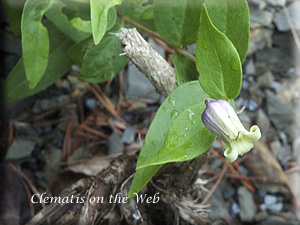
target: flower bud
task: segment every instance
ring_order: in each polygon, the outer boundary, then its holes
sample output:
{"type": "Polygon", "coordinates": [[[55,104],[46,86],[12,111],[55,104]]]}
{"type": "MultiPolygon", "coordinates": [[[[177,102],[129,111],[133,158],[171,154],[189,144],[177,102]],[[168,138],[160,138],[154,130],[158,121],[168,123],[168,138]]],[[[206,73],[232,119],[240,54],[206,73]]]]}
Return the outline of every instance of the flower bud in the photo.
{"type": "Polygon", "coordinates": [[[260,139],[261,135],[260,128],[256,125],[252,126],[249,132],[245,129],[231,105],[227,101],[221,99],[219,100],[205,99],[206,108],[202,114],[202,121],[205,127],[218,137],[230,147],[225,150],[224,155],[231,163],[237,159],[238,155],[242,155],[246,153],[251,150],[254,146],[252,142],[260,139]]]}

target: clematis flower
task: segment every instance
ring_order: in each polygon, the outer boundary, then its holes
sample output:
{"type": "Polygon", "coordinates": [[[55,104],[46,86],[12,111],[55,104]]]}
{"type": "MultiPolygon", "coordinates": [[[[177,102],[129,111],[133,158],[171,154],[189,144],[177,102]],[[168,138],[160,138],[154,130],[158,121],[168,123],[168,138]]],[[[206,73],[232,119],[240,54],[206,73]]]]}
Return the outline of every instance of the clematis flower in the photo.
{"type": "Polygon", "coordinates": [[[259,127],[256,125],[252,126],[249,132],[245,129],[231,105],[225,100],[219,100],[205,99],[206,108],[202,114],[202,121],[205,127],[218,137],[229,146],[224,152],[224,156],[231,162],[235,161],[239,155],[241,156],[251,150],[254,146],[253,141],[258,141],[261,137],[261,133],[259,127]]]}

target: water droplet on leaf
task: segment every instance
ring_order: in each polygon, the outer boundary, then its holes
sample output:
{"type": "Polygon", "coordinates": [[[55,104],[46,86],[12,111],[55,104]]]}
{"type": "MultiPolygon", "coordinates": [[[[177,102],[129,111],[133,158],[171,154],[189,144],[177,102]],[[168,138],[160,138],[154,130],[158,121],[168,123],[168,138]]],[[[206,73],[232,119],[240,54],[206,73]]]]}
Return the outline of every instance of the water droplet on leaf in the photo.
{"type": "Polygon", "coordinates": [[[179,112],[177,110],[173,110],[171,113],[171,118],[174,119],[179,115],[179,112]]]}

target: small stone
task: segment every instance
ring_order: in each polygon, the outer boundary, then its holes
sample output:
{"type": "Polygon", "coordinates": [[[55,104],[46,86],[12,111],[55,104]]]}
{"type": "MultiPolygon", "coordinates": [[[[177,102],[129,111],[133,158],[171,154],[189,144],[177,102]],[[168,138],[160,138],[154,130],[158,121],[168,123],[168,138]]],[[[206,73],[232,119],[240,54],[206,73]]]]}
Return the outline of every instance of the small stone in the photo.
{"type": "Polygon", "coordinates": [[[259,222],[258,225],[294,225],[298,224],[295,220],[295,222],[288,221],[290,220],[284,218],[280,216],[272,215],[269,216],[269,217],[259,222]]]}
{"type": "Polygon", "coordinates": [[[286,104],[277,98],[271,91],[267,90],[266,89],[267,108],[267,112],[269,116],[269,118],[273,123],[277,129],[281,131],[285,131],[291,129],[291,126],[294,121],[294,113],[292,107],[287,104],[286,104]]]}
{"type": "Polygon", "coordinates": [[[85,104],[86,108],[92,111],[95,111],[96,109],[96,102],[94,98],[88,98],[86,99],[85,100],[85,104]]]}
{"type": "Polygon", "coordinates": [[[134,141],[135,133],[135,129],[136,131],[135,127],[132,127],[130,126],[126,128],[124,132],[122,137],[121,142],[126,144],[130,144],[134,141]]]}
{"type": "Polygon", "coordinates": [[[279,31],[283,31],[283,32],[287,31],[291,29],[290,26],[289,21],[287,18],[286,14],[288,14],[290,18],[291,22],[296,30],[299,30],[300,28],[300,13],[299,15],[300,7],[300,2],[298,1],[296,1],[290,5],[286,8],[286,12],[285,13],[285,9],[283,9],[275,15],[275,23],[279,31]]]}
{"type": "Polygon", "coordinates": [[[108,153],[109,155],[113,154],[122,153],[123,151],[124,146],[121,140],[121,139],[120,135],[116,132],[114,131],[110,136],[108,140],[108,153]]]}
{"type": "Polygon", "coordinates": [[[249,175],[249,172],[247,168],[246,168],[242,165],[240,165],[240,168],[243,174],[247,176],[249,175]]]}
{"type": "Polygon", "coordinates": [[[52,133],[53,129],[52,126],[48,125],[44,126],[42,128],[42,135],[47,135],[51,133],[52,133]]]}
{"type": "Polygon", "coordinates": [[[273,204],[277,202],[277,200],[278,200],[276,196],[267,194],[267,195],[264,196],[264,203],[270,205],[268,204],[273,204]]]}
{"type": "Polygon", "coordinates": [[[265,189],[261,188],[259,188],[258,191],[259,196],[264,197],[266,195],[267,191],[265,189]]]}
{"type": "Polygon", "coordinates": [[[235,189],[229,184],[225,186],[223,192],[224,199],[227,200],[233,197],[235,193],[235,189]]]}
{"type": "Polygon", "coordinates": [[[263,27],[267,27],[271,28],[272,27],[273,15],[273,14],[267,11],[263,10],[256,9],[252,7],[249,7],[250,11],[250,27],[251,29],[263,27]]]}
{"type": "Polygon", "coordinates": [[[267,209],[270,211],[274,212],[278,212],[282,211],[283,207],[283,203],[282,202],[278,202],[278,203],[267,205],[267,209]]]}
{"type": "Polygon", "coordinates": [[[239,118],[242,123],[246,123],[250,124],[251,123],[251,119],[248,114],[247,112],[244,112],[238,115],[239,118]]]}
{"type": "Polygon", "coordinates": [[[260,128],[262,136],[262,140],[265,142],[267,139],[269,132],[270,126],[270,122],[266,114],[263,109],[258,109],[256,120],[256,123],[260,128]]]}
{"type": "Polygon", "coordinates": [[[271,29],[267,29],[263,28],[261,29],[256,29],[252,32],[255,34],[251,35],[250,36],[249,45],[247,54],[248,56],[253,54],[259,50],[263,49],[266,47],[271,47],[272,43],[272,36],[273,32],[271,29]]]}
{"type": "Polygon", "coordinates": [[[250,75],[254,75],[256,71],[255,65],[253,59],[250,59],[247,63],[245,67],[245,74],[250,75]]]}
{"type": "Polygon", "coordinates": [[[292,53],[284,51],[280,48],[279,47],[275,47],[273,48],[267,49],[260,51],[259,50],[256,54],[256,58],[257,62],[263,62],[266,64],[267,68],[272,68],[272,72],[277,73],[283,76],[289,77],[292,75],[286,75],[292,73],[288,72],[294,65],[292,54],[292,53]]]}
{"type": "Polygon", "coordinates": [[[273,75],[271,71],[267,71],[267,72],[259,76],[257,80],[258,84],[261,88],[272,88],[274,80],[274,79],[273,75]]]}
{"type": "Polygon", "coordinates": [[[293,152],[293,156],[297,161],[299,165],[300,163],[300,136],[299,136],[293,140],[292,148],[293,152]]]}
{"type": "Polygon", "coordinates": [[[240,208],[238,204],[239,203],[233,202],[231,205],[230,210],[230,214],[232,218],[235,218],[240,212],[240,208]]]}
{"type": "Polygon", "coordinates": [[[230,218],[230,216],[227,207],[225,207],[225,202],[222,195],[222,194],[218,187],[216,190],[209,201],[210,205],[211,203],[210,211],[211,209],[211,213],[209,213],[209,219],[213,221],[220,220],[221,220],[224,218],[230,218]]]}
{"type": "Polygon", "coordinates": [[[258,9],[262,9],[266,7],[266,2],[265,1],[257,0],[248,0],[248,2],[258,7],[258,9]]]}
{"type": "Polygon", "coordinates": [[[245,187],[239,187],[238,190],[238,199],[240,207],[240,217],[243,222],[252,222],[254,218],[256,212],[256,208],[254,200],[252,193],[248,191],[245,187]]]}
{"type": "Polygon", "coordinates": [[[268,65],[264,62],[260,62],[262,61],[258,62],[255,63],[256,75],[259,75],[264,73],[268,71],[269,71],[268,65]]]}
{"type": "Polygon", "coordinates": [[[59,96],[47,99],[41,99],[37,100],[32,109],[34,113],[36,113],[37,114],[50,109],[58,106],[65,105],[71,102],[71,99],[69,95],[61,95],[59,96]]]}
{"type": "Polygon", "coordinates": [[[251,99],[247,99],[244,104],[247,110],[250,110],[248,111],[253,112],[257,110],[259,106],[258,103],[251,99]]]}
{"type": "Polygon", "coordinates": [[[254,220],[257,222],[258,222],[267,218],[268,218],[269,214],[265,211],[260,211],[262,212],[257,213],[255,216],[254,220]]]}
{"type": "Polygon", "coordinates": [[[248,89],[250,85],[248,81],[244,79],[242,81],[242,88],[241,86],[242,90],[247,90],[248,89]]]}
{"type": "Polygon", "coordinates": [[[281,88],[281,83],[276,81],[274,81],[272,87],[274,89],[275,93],[279,93],[279,92],[281,88]]]}
{"type": "Polygon", "coordinates": [[[30,156],[35,147],[36,143],[30,140],[23,139],[19,138],[14,138],[14,139],[8,150],[6,157],[6,160],[11,160],[18,159],[30,156]]]}
{"type": "Polygon", "coordinates": [[[267,3],[273,6],[278,6],[282,7],[285,6],[286,2],[286,0],[266,0],[267,3]]]}
{"type": "Polygon", "coordinates": [[[266,7],[265,10],[273,14],[277,11],[276,10],[272,5],[271,7],[270,5],[266,7]]]}
{"type": "Polygon", "coordinates": [[[280,152],[281,152],[282,146],[280,142],[281,141],[276,140],[278,141],[275,141],[271,142],[270,146],[272,151],[276,157],[277,157],[280,152]]]}

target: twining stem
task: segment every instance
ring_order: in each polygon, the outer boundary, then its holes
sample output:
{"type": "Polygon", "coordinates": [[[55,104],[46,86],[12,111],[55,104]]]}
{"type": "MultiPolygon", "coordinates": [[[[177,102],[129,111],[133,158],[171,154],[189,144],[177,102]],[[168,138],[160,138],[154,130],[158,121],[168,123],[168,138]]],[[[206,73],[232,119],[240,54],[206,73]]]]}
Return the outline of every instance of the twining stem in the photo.
{"type": "Polygon", "coordinates": [[[191,61],[196,62],[196,60],[195,56],[194,56],[188,52],[180,48],[177,48],[176,51],[177,52],[180,54],[185,56],[191,60],[191,61]]]}
{"type": "Polygon", "coordinates": [[[118,12],[117,11],[117,15],[125,22],[132,25],[137,28],[143,31],[160,40],[164,41],[164,40],[160,35],[141,25],[137,23],[122,15],[118,12]]]}
{"type": "MultiPolygon", "coordinates": [[[[160,35],[141,25],[124,16],[119,13],[117,13],[120,18],[126,23],[130,24],[139,29],[149,34],[153,37],[158,39],[164,42],[166,41],[160,36],[160,35]]],[[[191,60],[191,61],[196,62],[196,58],[191,54],[181,48],[172,45],[168,45],[171,46],[177,52],[180,54],[185,56],[191,60]]]]}

